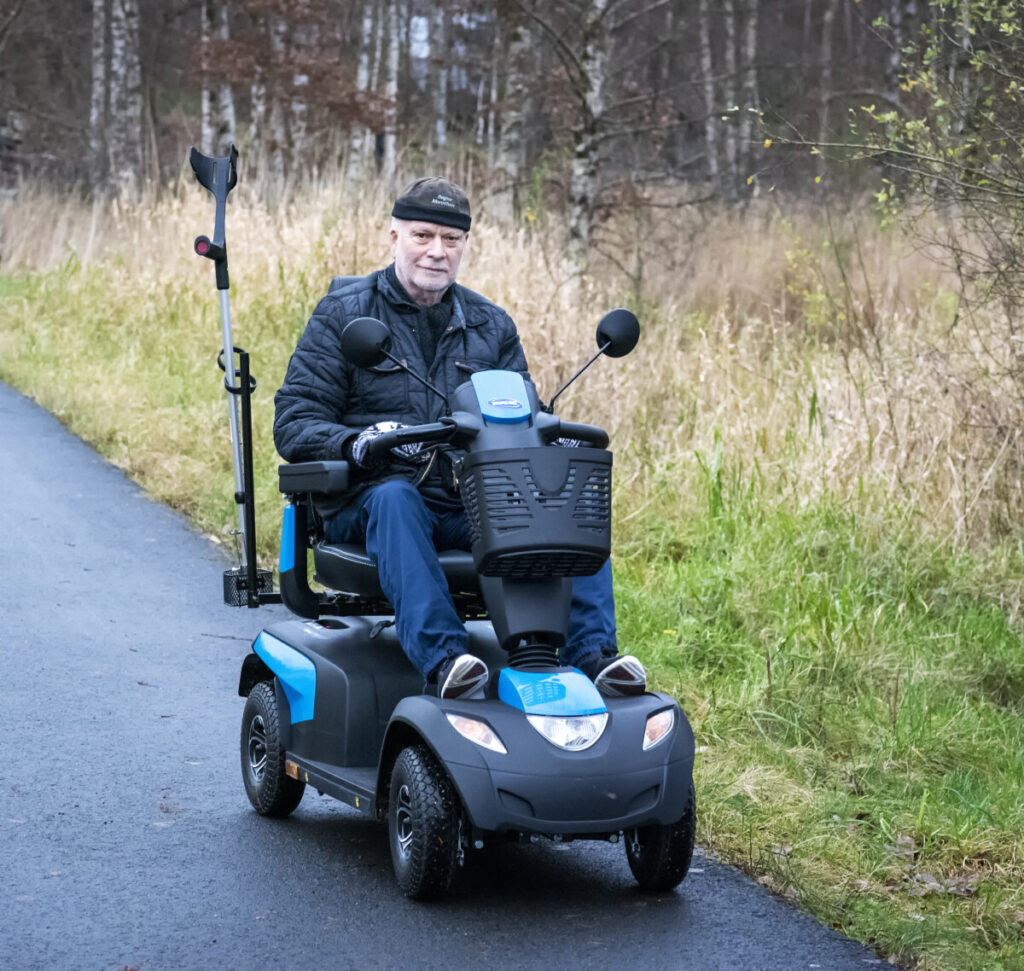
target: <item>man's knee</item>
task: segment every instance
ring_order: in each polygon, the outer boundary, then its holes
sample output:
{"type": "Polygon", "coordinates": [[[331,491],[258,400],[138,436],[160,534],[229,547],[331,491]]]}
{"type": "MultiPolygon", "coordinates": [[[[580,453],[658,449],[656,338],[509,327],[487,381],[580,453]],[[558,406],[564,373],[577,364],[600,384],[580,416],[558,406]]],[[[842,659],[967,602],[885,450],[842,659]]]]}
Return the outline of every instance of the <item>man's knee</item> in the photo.
{"type": "Polygon", "coordinates": [[[412,522],[420,521],[427,523],[427,509],[421,495],[410,482],[403,480],[389,480],[371,488],[365,507],[369,521],[412,522]]]}

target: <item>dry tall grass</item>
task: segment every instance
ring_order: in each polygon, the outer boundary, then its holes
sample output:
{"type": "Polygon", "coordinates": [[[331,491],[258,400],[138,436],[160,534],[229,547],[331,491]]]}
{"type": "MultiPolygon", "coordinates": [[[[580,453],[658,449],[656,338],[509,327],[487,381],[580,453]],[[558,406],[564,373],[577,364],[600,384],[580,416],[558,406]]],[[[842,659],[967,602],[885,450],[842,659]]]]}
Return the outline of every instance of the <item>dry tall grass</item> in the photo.
{"type": "MultiPolygon", "coordinates": [[[[462,280],[506,307],[518,322],[541,394],[550,395],[591,349],[594,325],[606,307],[634,305],[645,324],[645,336],[632,358],[596,367],[561,402],[564,415],[609,425],[618,449],[620,512],[635,516],[648,502],[687,516],[706,493],[707,469],[694,456],[718,457],[727,487],[755,486],[774,502],[809,502],[822,494],[894,505],[916,518],[913,528],[960,543],[981,543],[1016,531],[1023,506],[1020,400],[1006,324],[994,314],[958,322],[952,279],[895,231],[882,232],[866,206],[839,216],[780,199],[754,210],[681,209],[657,225],[647,222],[643,239],[627,238],[631,223],[622,216],[623,265],[643,266],[642,291],[605,261],[581,286],[571,288],[557,227],[510,228],[477,217],[462,280]]],[[[210,267],[191,253],[191,237],[212,227],[212,199],[184,177],[179,184],[136,205],[102,205],[29,188],[0,208],[0,272],[24,274],[54,272],[74,290],[95,269],[104,279],[103,301],[111,343],[96,362],[111,395],[144,373],[146,359],[159,354],[200,367],[218,343],[217,310],[210,267]]],[[[305,319],[334,273],[363,273],[387,263],[387,198],[380,186],[353,187],[329,178],[268,199],[243,181],[232,196],[228,224],[237,343],[249,348],[264,389],[276,387],[305,319]]],[[[8,300],[0,337],[4,375],[42,396],[25,357],[47,340],[75,347],[75,321],[39,305],[20,314],[8,300]]],[[[116,457],[134,471],[144,450],[156,466],[180,463],[179,441],[161,442],[140,413],[140,443],[116,457]]],[[[220,382],[212,370],[201,428],[208,431],[220,382]]]]}

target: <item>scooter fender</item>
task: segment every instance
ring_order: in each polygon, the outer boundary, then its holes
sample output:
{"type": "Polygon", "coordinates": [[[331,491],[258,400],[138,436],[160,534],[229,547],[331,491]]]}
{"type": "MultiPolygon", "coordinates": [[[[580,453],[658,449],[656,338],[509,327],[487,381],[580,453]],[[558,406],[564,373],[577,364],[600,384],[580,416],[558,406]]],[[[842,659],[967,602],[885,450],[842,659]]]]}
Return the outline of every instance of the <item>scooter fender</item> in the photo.
{"type": "Polygon", "coordinates": [[[473,827],[481,831],[526,832],[585,836],[607,834],[645,825],[673,823],[684,815],[692,777],[694,746],[692,730],[678,705],[669,696],[651,693],[639,698],[609,700],[610,727],[590,752],[565,752],[548,743],[525,719],[522,713],[497,700],[454,702],[421,695],[404,699],[395,709],[384,740],[377,789],[384,796],[391,764],[401,748],[421,740],[431,749],[450,776],[473,827]],[[447,720],[448,712],[485,721],[509,747],[506,754],[490,751],[462,737],[447,720]],[[676,723],[671,739],[649,751],[641,749],[647,716],[668,707],[676,712],[676,723]]]}
{"type": "MultiPolygon", "coordinates": [[[[408,745],[423,741],[452,776],[453,765],[467,765],[486,773],[487,766],[480,748],[457,733],[448,722],[441,700],[427,695],[416,695],[402,699],[392,713],[382,745],[379,765],[377,790],[379,804],[383,804],[392,766],[400,751],[408,745]]],[[[453,779],[465,806],[474,786],[469,786],[469,792],[464,792],[457,779],[453,779]]]]}
{"type": "Polygon", "coordinates": [[[238,693],[240,697],[247,697],[255,685],[261,681],[271,681],[274,687],[277,709],[279,713],[278,733],[282,747],[287,750],[291,747],[291,715],[290,704],[282,682],[255,651],[245,656],[240,673],[238,693]]]}

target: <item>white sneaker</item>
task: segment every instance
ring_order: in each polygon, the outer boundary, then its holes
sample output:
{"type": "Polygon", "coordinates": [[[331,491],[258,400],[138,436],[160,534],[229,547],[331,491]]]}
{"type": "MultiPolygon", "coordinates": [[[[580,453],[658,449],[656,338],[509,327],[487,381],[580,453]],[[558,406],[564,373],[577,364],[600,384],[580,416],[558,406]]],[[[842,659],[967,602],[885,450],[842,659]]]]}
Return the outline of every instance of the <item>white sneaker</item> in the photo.
{"type": "Polygon", "coordinates": [[[479,699],[484,697],[484,690],[489,678],[489,670],[482,660],[471,654],[457,655],[438,675],[439,697],[449,699],[479,699]]]}
{"type": "Polygon", "coordinates": [[[594,678],[594,683],[600,693],[609,697],[643,695],[646,691],[646,672],[641,662],[632,655],[623,655],[604,659],[600,663],[598,672],[594,678]]]}

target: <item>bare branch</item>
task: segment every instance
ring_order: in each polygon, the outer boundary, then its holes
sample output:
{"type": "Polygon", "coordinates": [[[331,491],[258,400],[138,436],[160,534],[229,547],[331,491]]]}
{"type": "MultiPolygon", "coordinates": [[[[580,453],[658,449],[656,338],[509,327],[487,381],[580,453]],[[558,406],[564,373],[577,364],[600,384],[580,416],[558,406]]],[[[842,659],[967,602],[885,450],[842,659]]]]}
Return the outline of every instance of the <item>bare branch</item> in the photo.
{"type": "Polygon", "coordinates": [[[664,7],[668,4],[669,0],[654,0],[654,2],[642,9],[631,13],[621,20],[617,21],[614,25],[612,29],[616,31],[620,30],[633,21],[651,12],[664,7]]]}
{"type": "Polygon", "coordinates": [[[8,35],[25,4],[25,0],[13,0],[12,6],[0,16],[0,52],[2,52],[8,39],[8,35]]]}
{"type": "Polygon", "coordinates": [[[520,0],[513,0],[514,4],[547,35],[563,65],[567,70],[574,93],[585,102],[586,72],[573,51],[551,24],[520,0]]]}

